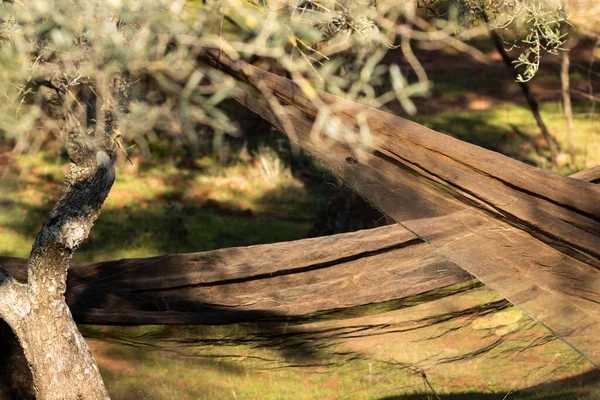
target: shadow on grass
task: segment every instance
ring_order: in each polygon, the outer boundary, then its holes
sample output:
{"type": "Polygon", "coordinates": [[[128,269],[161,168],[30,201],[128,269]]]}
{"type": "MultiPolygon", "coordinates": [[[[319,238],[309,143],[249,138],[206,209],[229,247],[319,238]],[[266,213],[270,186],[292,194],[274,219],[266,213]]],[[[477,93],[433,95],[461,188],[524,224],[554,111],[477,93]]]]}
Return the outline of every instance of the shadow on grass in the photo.
{"type": "Polygon", "coordinates": [[[420,375],[423,380],[424,386],[429,387],[429,391],[419,393],[395,395],[388,395],[377,400],[419,400],[423,399],[452,400],[505,400],[509,399],[522,400],[580,400],[587,399],[591,400],[600,398],[600,369],[593,369],[586,372],[577,374],[566,378],[550,380],[534,386],[526,388],[522,388],[502,393],[488,393],[472,391],[457,392],[450,394],[442,394],[436,393],[423,370],[411,371],[416,375],[420,375]]]}
{"type": "MultiPolygon", "coordinates": [[[[299,192],[300,188],[283,186],[274,188],[255,201],[260,210],[254,211],[244,206],[239,202],[214,200],[207,197],[190,198],[185,195],[192,184],[193,175],[185,176],[163,182],[166,192],[141,199],[128,199],[122,204],[110,204],[105,207],[90,234],[76,254],[75,260],[115,259],[123,256],[123,251],[140,256],[148,256],[156,254],[197,252],[221,248],[286,241],[303,237],[310,228],[316,205],[323,202],[322,193],[299,192]]],[[[22,237],[30,237],[32,242],[56,199],[47,199],[43,204],[34,206],[23,200],[6,198],[0,204],[2,211],[13,216],[4,224],[4,228],[22,237]]]]}
{"type": "MultiPolygon", "coordinates": [[[[164,304],[167,310],[191,314],[205,318],[205,324],[215,324],[211,326],[163,326],[98,328],[91,326],[81,326],[86,337],[123,344],[135,348],[145,348],[167,351],[186,357],[197,357],[217,360],[244,357],[260,362],[265,369],[272,370],[294,367],[340,367],[354,361],[369,358],[362,351],[340,350],[336,348],[340,342],[368,340],[375,343],[385,343],[388,338],[401,334],[437,327],[434,334],[422,337],[419,341],[424,348],[428,342],[452,335],[463,329],[470,329],[476,320],[505,310],[510,306],[505,300],[501,300],[465,308],[459,311],[449,312],[445,311],[407,321],[388,321],[379,323],[355,322],[355,318],[373,316],[396,311],[452,296],[462,292],[463,288],[458,286],[455,291],[426,293],[408,301],[396,300],[346,309],[333,310],[295,317],[291,317],[263,310],[237,310],[233,308],[210,306],[199,301],[195,302],[164,298],[164,304]],[[270,355],[260,356],[260,349],[270,350],[270,355]],[[348,324],[335,323],[348,320],[348,324]],[[217,353],[211,354],[215,349],[220,349],[217,353]],[[249,355],[246,349],[253,349],[249,355]]],[[[535,332],[528,338],[526,332],[537,327],[534,322],[526,318],[520,321],[519,329],[511,330],[501,335],[490,333],[483,338],[483,344],[476,348],[468,349],[448,357],[436,356],[434,360],[425,360],[423,365],[428,367],[471,360],[495,352],[494,357],[509,357],[543,345],[557,339],[549,333],[541,336],[535,332]]],[[[91,310],[103,301],[83,292],[78,298],[86,302],[73,303],[72,307],[76,320],[85,319],[86,308],[91,310]]],[[[398,369],[397,363],[388,362],[389,369],[398,369]]],[[[150,304],[139,304],[140,312],[150,304]]],[[[156,303],[149,308],[156,310],[156,303]]],[[[143,295],[137,300],[142,301],[143,295]]]]}

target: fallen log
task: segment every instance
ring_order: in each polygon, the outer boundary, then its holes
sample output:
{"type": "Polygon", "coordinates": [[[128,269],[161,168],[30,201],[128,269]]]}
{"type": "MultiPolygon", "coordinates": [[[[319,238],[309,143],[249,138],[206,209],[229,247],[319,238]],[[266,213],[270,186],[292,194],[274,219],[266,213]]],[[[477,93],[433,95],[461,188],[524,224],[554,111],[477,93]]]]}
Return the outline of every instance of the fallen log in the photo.
{"type": "MultiPolygon", "coordinates": [[[[166,255],[142,259],[128,259],[89,263],[73,263],[69,271],[67,301],[77,322],[87,324],[126,325],[162,324],[224,324],[262,319],[309,319],[317,313],[330,315],[341,311],[376,303],[395,301],[405,307],[480,287],[473,277],[447,260],[437,255],[435,249],[401,226],[393,226],[284,243],[225,249],[199,253],[166,255]]],[[[0,265],[22,282],[26,280],[26,259],[0,257],[0,265]]]]}
{"type": "MultiPolygon", "coordinates": [[[[469,361],[481,356],[511,353],[512,368],[516,359],[525,364],[510,373],[527,375],[532,363],[525,354],[546,354],[535,349],[556,339],[535,323],[510,307],[509,303],[488,290],[461,269],[439,256],[432,247],[397,224],[370,230],[291,242],[219,250],[202,253],[169,255],[149,258],[73,264],[69,272],[67,301],[78,323],[131,325],[146,324],[226,324],[248,321],[252,322],[227,329],[171,330],[159,335],[130,333],[123,335],[82,327],[87,338],[97,338],[135,346],[148,346],[194,357],[228,357],[261,359],[259,368],[271,369],[315,365],[332,370],[355,360],[366,359],[383,370],[391,360],[429,369],[434,366],[469,361]],[[445,343],[463,335],[472,336],[473,332],[488,332],[447,353],[445,343]],[[498,328],[490,317],[504,312],[502,319],[511,318],[498,328]],[[410,343],[424,350],[406,353],[399,343],[410,343]],[[263,358],[265,349],[281,355],[276,358],[263,358]]],[[[11,374],[25,363],[9,350],[19,348],[11,337],[3,343],[1,357],[11,374]]],[[[0,264],[21,280],[26,280],[26,259],[1,257],[0,264]]],[[[577,364],[578,359],[565,344],[552,343],[552,354],[561,353],[563,362],[577,364]]],[[[10,387],[26,387],[27,380],[3,377],[0,367],[0,390],[3,382],[10,387]]],[[[543,360],[534,365],[539,368],[551,363],[543,360]]],[[[528,378],[527,385],[539,382],[528,378]]]]}
{"type": "MultiPolygon", "coordinates": [[[[402,299],[409,304],[415,296],[430,292],[429,299],[477,286],[470,275],[436,254],[433,248],[399,225],[393,225],[375,229],[290,242],[218,250],[201,253],[167,255],[143,259],[130,259],[91,263],[72,263],[68,278],[67,301],[77,323],[130,325],[151,324],[224,324],[261,319],[284,319],[402,299]],[[441,294],[440,289],[458,284],[456,288],[441,294]]],[[[18,279],[26,280],[26,259],[0,257],[0,265],[18,279]]]]}
{"type": "Polygon", "coordinates": [[[570,177],[577,179],[583,180],[594,183],[600,183],[600,165],[589,169],[583,170],[574,174],[570,175],[570,177]]]}
{"type": "MultiPolygon", "coordinates": [[[[371,126],[376,144],[373,153],[360,153],[339,141],[328,147],[311,137],[312,120],[316,114],[313,103],[291,82],[243,63],[235,62],[208,52],[204,61],[215,63],[242,81],[236,99],[285,131],[282,117],[294,122],[294,140],[335,172],[342,176],[373,204],[402,224],[403,235],[412,234],[412,240],[419,240],[423,257],[430,256],[423,243],[432,251],[446,258],[446,270],[453,278],[424,275],[430,285],[415,292],[402,292],[407,286],[393,280],[397,291],[380,291],[379,282],[387,282],[383,274],[369,286],[352,286],[346,292],[327,289],[330,283],[314,272],[322,268],[321,252],[311,263],[297,264],[286,272],[282,269],[258,273],[264,264],[253,269],[257,276],[236,275],[240,270],[221,268],[219,279],[195,278],[172,272],[187,262],[194,268],[210,267],[210,258],[195,264],[192,255],[175,255],[145,260],[128,260],[103,263],[102,267],[92,264],[75,265],[70,272],[69,301],[78,322],[114,324],[142,324],[225,323],[272,317],[289,317],[403,298],[467,280],[471,276],[450,265],[456,264],[473,274],[562,337],[581,349],[593,360],[598,355],[595,345],[598,341],[597,270],[599,264],[596,251],[585,243],[597,241],[597,215],[594,210],[594,186],[532,168],[502,156],[451,138],[388,114],[373,110],[321,93],[325,100],[343,111],[347,119],[365,110],[376,115],[378,123],[371,126]],[[296,272],[306,273],[294,290],[276,290],[257,285],[273,275],[284,287],[292,282],[283,277],[296,277],[296,272]],[[485,185],[461,185],[460,171],[481,180],[486,180],[512,195],[505,198],[493,191],[487,194],[485,185]],[[274,113],[264,96],[264,84],[287,108],[286,116],[274,113]],[[560,219],[559,237],[543,224],[534,225],[531,217],[560,219]],[[533,176],[563,188],[562,194],[554,190],[535,192],[540,184],[527,178],[533,176]],[[406,146],[405,157],[391,154],[392,138],[397,136],[399,143],[406,146]],[[251,86],[259,78],[263,92],[251,86]],[[463,145],[464,159],[453,149],[463,145]],[[489,174],[498,167],[502,179],[489,174]],[[269,294],[260,302],[255,302],[262,292],[269,294]],[[222,292],[196,289],[219,287],[222,292]],[[305,294],[314,289],[313,299],[305,294]],[[448,155],[440,144],[446,143],[448,155]],[[576,234],[587,233],[583,240],[576,234]],[[230,293],[241,293],[235,299],[230,293]],[[571,185],[577,196],[570,194],[571,185]]],[[[229,265],[241,265],[239,260],[259,260],[267,249],[254,249],[256,253],[230,249],[221,251],[245,253],[238,259],[228,259],[229,265]]],[[[18,266],[23,261],[3,259],[0,263],[19,278],[18,266]]],[[[355,276],[339,268],[331,279],[355,276]]],[[[341,258],[349,256],[341,248],[332,248],[333,254],[341,258]]],[[[360,263],[344,262],[345,267],[360,269],[360,263]]],[[[376,264],[363,263],[362,268],[379,264],[380,258],[368,258],[376,264]]],[[[288,248],[278,248],[275,252],[288,252],[299,244],[293,244],[288,248]]],[[[414,277],[408,273],[404,277],[411,287],[414,277]]],[[[405,242],[390,240],[391,247],[405,242]]],[[[598,179],[593,170],[589,180],[598,179]]],[[[424,271],[414,270],[417,278],[424,271]]]]}
{"type": "Polygon", "coordinates": [[[600,365],[600,234],[600,188],[592,184],[534,168],[494,152],[466,143],[393,115],[357,104],[326,93],[303,90],[293,82],[243,62],[231,59],[217,49],[197,48],[200,61],[222,70],[239,81],[236,99],[284,132],[298,145],[344,179],[372,204],[420,238],[434,246],[437,252],[479,279],[580,351],[595,365],[600,365]],[[342,142],[322,139],[314,125],[319,118],[319,104],[327,105],[333,110],[345,129],[356,129],[359,125],[356,118],[359,114],[369,127],[373,143],[370,151],[362,152],[342,142]]]}
{"type": "MultiPolygon", "coordinates": [[[[165,338],[144,335],[127,344],[135,346],[157,346],[178,353],[192,347],[203,358],[212,346],[199,345],[205,343],[220,343],[224,346],[250,344],[249,350],[234,349],[229,356],[244,358],[262,348],[279,350],[284,356],[279,360],[265,360],[263,368],[275,368],[297,364],[289,349],[300,352],[307,362],[334,367],[358,358],[375,356],[356,348],[354,344],[380,337],[383,344],[388,338],[419,329],[429,335],[438,331],[426,328],[439,326],[449,331],[468,326],[474,318],[507,308],[508,303],[490,293],[479,294],[476,301],[456,297],[482,287],[470,275],[436,254],[433,248],[399,225],[391,225],[375,229],[289,242],[195,253],[89,263],[73,263],[69,270],[66,298],[75,320],[81,324],[124,325],[161,324],[194,324],[211,325],[261,321],[229,330],[226,336],[203,329],[202,334],[174,333],[165,338]],[[322,347],[341,346],[336,356],[316,356],[322,347]],[[385,323],[373,318],[384,314],[385,323]]],[[[0,323],[0,393],[8,393],[10,398],[27,398],[31,385],[24,357],[8,326],[0,323]]],[[[18,280],[26,281],[27,259],[0,257],[0,265],[18,280]]],[[[128,340],[113,334],[106,335],[83,327],[86,338],[97,337],[106,340],[128,340]]],[[[477,344],[487,351],[500,343],[492,337],[477,344]]],[[[523,327],[529,329],[530,323],[523,321],[523,327]]],[[[441,355],[437,361],[446,362],[441,355]]]]}

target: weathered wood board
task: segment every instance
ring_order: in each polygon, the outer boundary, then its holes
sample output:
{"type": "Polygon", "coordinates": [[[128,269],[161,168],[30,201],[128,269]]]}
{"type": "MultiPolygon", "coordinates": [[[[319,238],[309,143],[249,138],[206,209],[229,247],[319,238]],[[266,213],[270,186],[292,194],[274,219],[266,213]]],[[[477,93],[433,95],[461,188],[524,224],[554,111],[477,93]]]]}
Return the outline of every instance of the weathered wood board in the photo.
{"type": "Polygon", "coordinates": [[[201,61],[222,69],[240,81],[236,99],[288,134],[293,141],[347,181],[372,204],[434,247],[436,252],[472,274],[572,345],[596,365],[600,365],[600,186],[537,169],[491,151],[466,143],[393,115],[357,104],[326,93],[318,92],[318,99],[309,97],[293,82],[242,62],[232,60],[215,49],[197,48],[201,61]],[[357,126],[356,116],[361,115],[370,128],[373,144],[370,152],[358,153],[347,144],[322,140],[312,127],[319,114],[318,102],[328,104],[349,130],[357,126]],[[274,111],[273,101],[280,105],[274,111]]]}
{"type": "MultiPolygon", "coordinates": [[[[469,274],[437,255],[433,248],[399,225],[393,225],[375,229],[297,241],[197,253],[92,263],[74,263],[69,270],[67,301],[77,322],[93,324],[222,324],[260,319],[287,319],[308,314],[349,308],[393,300],[405,299],[428,292],[434,297],[441,295],[438,289],[462,283],[466,284],[445,294],[461,291],[477,285],[469,274]]],[[[26,260],[0,256],[0,265],[18,279],[26,279],[26,260]]]]}
{"type": "MultiPolygon", "coordinates": [[[[509,374],[515,386],[524,387],[543,382],[544,372],[554,377],[563,375],[556,369],[556,354],[560,354],[560,366],[569,365],[568,371],[586,371],[579,357],[536,323],[515,310],[504,300],[462,270],[436,254],[434,250],[398,224],[375,229],[312,239],[199,253],[92,263],[74,263],[70,268],[67,299],[76,320],[81,323],[126,325],[151,324],[226,324],[249,321],[228,327],[204,327],[197,329],[168,330],[157,336],[135,328],[126,335],[84,328],[87,339],[95,337],[134,346],[148,346],[190,356],[259,361],[252,368],[272,369],[289,367],[326,368],[333,373],[341,366],[352,365],[361,370],[368,362],[380,371],[391,371],[408,366],[427,370],[427,375],[438,385],[452,385],[452,370],[460,368],[474,369],[486,356],[493,360],[495,380],[509,374]]],[[[21,280],[26,279],[26,259],[0,258],[0,264],[21,280]]]]}
{"type": "MultiPolygon", "coordinates": [[[[79,324],[223,324],[260,319],[294,319],[313,313],[335,312],[376,303],[400,300],[406,306],[476,288],[480,286],[469,274],[436,253],[435,249],[399,224],[375,229],[283,243],[225,249],[201,253],[168,255],[141,259],[129,259],[90,263],[73,263],[69,271],[67,300],[79,324]]],[[[27,280],[25,259],[0,257],[0,265],[21,281],[27,280]]],[[[422,219],[422,223],[440,225],[438,235],[443,236],[449,227],[460,225],[461,214],[453,214],[452,218],[445,218],[440,221],[422,219]]]]}
{"type": "Polygon", "coordinates": [[[572,178],[578,179],[594,183],[600,183],[600,166],[597,166],[592,168],[581,171],[571,175],[569,176],[572,178]]]}

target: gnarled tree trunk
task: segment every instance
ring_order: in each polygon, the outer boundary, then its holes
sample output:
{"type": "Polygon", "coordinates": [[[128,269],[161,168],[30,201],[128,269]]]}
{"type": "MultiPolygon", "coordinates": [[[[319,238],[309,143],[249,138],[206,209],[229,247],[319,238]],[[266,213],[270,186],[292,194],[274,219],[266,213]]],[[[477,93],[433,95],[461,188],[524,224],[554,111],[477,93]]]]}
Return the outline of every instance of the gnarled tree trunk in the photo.
{"type": "Polygon", "coordinates": [[[67,270],[74,252],[88,234],[96,219],[114,181],[114,153],[111,149],[84,143],[71,143],[69,150],[71,164],[62,195],[36,238],[28,264],[28,284],[19,283],[0,267],[0,317],[8,323],[17,337],[30,367],[37,399],[107,399],[108,394],[105,388],[96,363],[85,341],[78,330],[65,300],[67,270]]]}

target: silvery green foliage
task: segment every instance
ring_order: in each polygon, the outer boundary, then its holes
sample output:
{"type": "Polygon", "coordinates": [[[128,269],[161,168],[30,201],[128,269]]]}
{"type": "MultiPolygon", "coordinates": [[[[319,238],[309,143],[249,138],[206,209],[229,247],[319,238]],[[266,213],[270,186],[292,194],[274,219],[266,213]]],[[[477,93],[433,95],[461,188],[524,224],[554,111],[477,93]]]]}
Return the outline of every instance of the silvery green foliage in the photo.
{"type": "MultiPolygon", "coordinates": [[[[231,94],[235,84],[234,80],[215,69],[197,62],[194,49],[201,45],[218,48],[230,57],[261,63],[262,67],[288,75],[316,102],[315,89],[320,89],[376,107],[398,99],[409,114],[416,111],[410,97],[424,94],[428,88],[427,77],[411,49],[415,41],[440,41],[453,45],[446,25],[438,25],[419,16],[414,2],[392,0],[374,1],[346,0],[191,0],[38,0],[27,2],[3,3],[0,7],[0,135],[15,139],[22,149],[39,147],[43,142],[64,141],[68,133],[75,129],[93,133],[102,122],[98,98],[104,107],[108,104],[126,141],[134,140],[144,149],[148,139],[166,135],[178,141],[196,141],[202,126],[220,134],[236,132],[235,122],[228,119],[219,104],[231,94]],[[402,65],[386,65],[381,61],[388,51],[399,46],[407,61],[402,65]],[[51,108],[61,106],[62,113],[56,114],[51,108]]],[[[325,131],[339,138],[339,128],[327,122],[325,131]]],[[[325,115],[333,115],[327,107],[320,107],[325,115]]],[[[366,125],[359,135],[368,136],[366,125]]]]}
{"type": "Polygon", "coordinates": [[[524,82],[533,78],[538,70],[541,57],[543,51],[553,54],[557,54],[565,40],[567,33],[561,33],[561,25],[567,24],[568,16],[561,4],[556,4],[540,2],[536,2],[531,4],[526,13],[529,17],[521,23],[526,27],[522,40],[525,45],[525,49],[516,61],[516,67],[524,67],[523,73],[516,76],[518,80],[524,82]]]}
{"type": "Polygon", "coordinates": [[[517,74],[517,80],[523,82],[531,80],[538,71],[540,62],[544,52],[556,54],[565,40],[565,34],[561,32],[561,26],[568,23],[569,16],[561,0],[452,0],[442,2],[438,0],[418,0],[420,5],[434,15],[457,20],[458,26],[467,27],[485,23],[491,29],[495,30],[503,36],[508,48],[517,48],[522,49],[515,63],[515,68],[522,72],[517,74]]]}
{"type": "Polygon", "coordinates": [[[48,113],[48,96],[40,96],[40,87],[63,97],[68,119],[76,121],[80,126],[92,128],[97,121],[98,105],[89,100],[99,96],[122,106],[115,108],[121,130],[131,135],[173,128],[173,132],[179,132],[187,120],[200,120],[207,124],[227,128],[221,111],[216,107],[233,83],[212,70],[197,70],[193,54],[187,46],[173,47],[173,37],[195,37],[204,32],[207,37],[216,36],[218,21],[211,17],[219,7],[209,4],[204,7],[205,12],[196,12],[193,16],[173,11],[171,2],[152,1],[37,0],[0,6],[1,14],[0,34],[3,38],[0,56],[2,87],[0,126],[3,135],[19,139],[23,145],[51,137],[65,140],[64,123],[48,113]],[[141,80],[148,78],[158,87],[168,73],[191,83],[209,83],[218,79],[218,85],[202,94],[170,87],[175,93],[169,93],[169,88],[152,89],[140,86],[141,80]],[[128,84],[116,93],[106,90],[112,78],[119,75],[127,77],[128,84]],[[202,107],[191,107],[196,103],[202,103],[202,107]]]}

